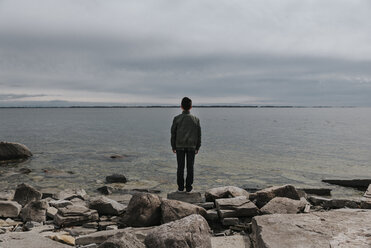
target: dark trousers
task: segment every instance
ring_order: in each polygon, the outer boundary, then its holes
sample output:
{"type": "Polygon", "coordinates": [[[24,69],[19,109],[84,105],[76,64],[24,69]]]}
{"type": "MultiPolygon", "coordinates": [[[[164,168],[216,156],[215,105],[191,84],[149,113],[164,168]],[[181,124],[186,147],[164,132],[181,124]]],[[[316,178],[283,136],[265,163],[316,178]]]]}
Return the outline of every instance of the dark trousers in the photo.
{"type": "Polygon", "coordinates": [[[184,175],[185,159],[187,160],[187,164],[186,162],[187,167],[186,186],[185,186],[187,191],[191,191],[192,189],[193,180],[194,176],[194,168],[195,150],[193,149],[182,149],[180,150],[176,150],[177,162],[178,165],[177,170],[177,178],[178,190],[183,191],[184,189],[184,175]]]}

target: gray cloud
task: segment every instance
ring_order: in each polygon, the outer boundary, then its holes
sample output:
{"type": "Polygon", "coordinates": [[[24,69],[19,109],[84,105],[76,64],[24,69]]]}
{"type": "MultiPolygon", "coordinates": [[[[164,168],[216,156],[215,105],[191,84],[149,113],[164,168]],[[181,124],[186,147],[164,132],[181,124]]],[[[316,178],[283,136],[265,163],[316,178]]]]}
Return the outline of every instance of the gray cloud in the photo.
{"type": "Polygon", "coordinates": [[[293,0],[275,1],[172,1],[168,0],[120,1],[104,1],[40,0],[36,2],[7,0],[0,2],[0,88],[4,95],[34,95],[38,97],[49,96],[48,100],[55,100],[123,102],[152,102],[174,103],[175,99],[187,95],[193,96],[202,101],[256,104],[331,105],[350,105],[371,106],[371,71],[370,22],[371,24],[370,1],[347,1],[339,0],[298,2],[293,0]]]}

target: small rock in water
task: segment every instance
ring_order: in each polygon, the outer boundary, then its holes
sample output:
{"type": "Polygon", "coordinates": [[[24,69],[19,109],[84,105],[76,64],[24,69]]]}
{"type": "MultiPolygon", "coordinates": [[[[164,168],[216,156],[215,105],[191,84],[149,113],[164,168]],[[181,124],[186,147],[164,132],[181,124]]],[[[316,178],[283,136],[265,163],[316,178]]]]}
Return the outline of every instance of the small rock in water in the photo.
{"type": "Polygon", "coordinates": [[[106,182],[109,183],[125,183],[127,182],[127,178],[124,175],[120,174],[114,174],[106,177],[106,182]]]}
{"type": "Polygon", "coordinates": [[[112,192],[113,188],[108,186],[103,186],[99,188],[97,188],[97,191],[105,195],[109,195],[113,193],[112,192]]]}
{"type": "Polygon", "coordinates": [[[28,168],[22,168],[18,171],[22,174],[28,174],[32,172],[32,170],[28,168]]]}
{"type": "Polygon", "coordinates": [[[121,159],[127,157],[123,155],[118,155],[114,154],[116,155],[111,155],[110,158],[113,159],[121,159]]]}

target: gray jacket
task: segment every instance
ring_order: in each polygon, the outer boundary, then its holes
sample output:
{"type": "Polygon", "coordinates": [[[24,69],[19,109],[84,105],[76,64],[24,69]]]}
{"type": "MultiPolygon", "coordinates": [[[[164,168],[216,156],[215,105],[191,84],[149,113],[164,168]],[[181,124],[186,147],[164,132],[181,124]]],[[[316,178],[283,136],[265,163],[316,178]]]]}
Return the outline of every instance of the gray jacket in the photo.
{"type": "Polygon", "coordinates": [[[189,148],[199,150],[201,143],[201,128],[199,119],[193,115],[191,115],[189,111],[183,111],[183,113],[175,117],[174,118],[173,123],[171,129],[171,145],[173,150],[180,149],[189,148]]]}

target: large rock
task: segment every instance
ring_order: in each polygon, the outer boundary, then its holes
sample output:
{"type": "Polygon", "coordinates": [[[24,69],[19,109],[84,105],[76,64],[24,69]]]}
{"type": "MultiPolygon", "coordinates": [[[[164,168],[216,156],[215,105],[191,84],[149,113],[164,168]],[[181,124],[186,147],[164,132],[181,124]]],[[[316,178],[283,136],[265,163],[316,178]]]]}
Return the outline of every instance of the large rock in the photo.
{"type": "Polygon", "coordinates": [[[367,188],[371,183],[371,179],[356,179],[344,180],[340,180],[334,179],[336,180],[330,179],[325,179],[321,181],[331,184],[340,185],[340,186],[356,188],[362,190],[366,190],[367,188]]]}
{"type": "Polygon", "coordinates": [[[31,248],[69,248],[72,246],[62,244],[58,242],[52,240],[48,238],[44,237],[39,234],[35,232],[31,231],[32,232],[10,232],[3,235],[0,235],[0,247],[3,248],[26,248],[24,247],[31,248]]]}
{"type": "Polygon", "coordinates": [[[89,206],[90,209],[94,209],[98,211],[99,215],[119,215],[125,211],[126,206],[106,197],[102,196],[100,196],[90,199],[89,206]]]}
{"type": "Polygon", "coordinates": [[[173,221],[178,220],[184,217],[194,214],[199,214],[205,217],[206,217],[206,210],[199,206],[188,203],[175,200],[171,200],[163,199],[161,205],[161,215],[162,217],[161,222],[163,223],[167,223],[173,221]]]}
{"type": "Polygon", "coordinates": [[[100,218],[96,210],[92,210],[80,205],[68,205],[68,206],[61,208],[59,208],[57,213],[54,218],[54,223],[59,226],[68,226],[81,225],[85,223],[96,221],[100,218]]]}
{"type": "Polygon", "coordinates": [[[168,194],[167,193],[167,198],[169,199],[181,201],[191,203],[199,203],[204,202],[204,200],[200,192],[172,192],[168,194]]]}
{"type": "Polygon", "coordinates": [[[215,202],[219,215],[222,218],[235,217],[249,217],[257,215],[259,211],[255,204],[249,200],[246,196],[241,196],[237,197],[231,198],[226,198],[216,199],[215,202]]]}
{"type": "Polygon", "coordinates": [[[14,197],[14,201],[16,201],[23,206],[32,201],[36,201],[41,199],[42,197],[42,193],[30,185],[23,183],[19,185],[18,185],[15,192],[14,197]]]}
{"type": "Polygon", "coordinates": [[[145,247],[144,243],[143,243],[136,238],[136,236],[128,231],[124,231],[117,234],[107,240],[100,245],[99,248],[145,248],[145,247]]]}
{"type": "Polygon", "coordinates": [[[0,217],[7,218],[12,218],[17,217],[20,213],[22,206],[16,202],[14,201],[0,201],[0,217]]]}
{"type": "Polygon", "coordinates": [[[198,215],[191,215],[182,219],[172,222],[156,227],[153,231],[149,233],[145,239],[145,243],[147,247],[166,248],[171,248],[175,247],[182,248],[194,248],[198,247],[207,248],[211,248],[210,229],[206,220],[202,216],[198,215]]]}
{"type": "Polygon", "coordinates": [[[83,189],[66,189],[54,195],[53,198],[60,200],[71,200],[75,198],[78,198],[82,200],[86,200],[88,196],[85,190],[83,189]]]}
{"type": "Polygon", "coordinates": [[[339,247],[356,248],[371,247],[371,210],[347,210],[343,209],[334,211],[309,213],[310,214],[278,214],[259,216],[253,218],[252,225],[252,238],[255,248],[270,248],[293,247],[310,248],[314,247],[318,248],[339,247]]]}
{"type": "Polygon", "coordinates": [[[267,214],[294,214],[302,212],[308,203],[304,198],[301,198],[305,200],[294,200],[289,198],[281,197],[275,197],[260,209],[262,213],[267,214]]]}
{"type": "Polygon", "coordinates": [[[126,226],[141,227],[159,225],[161,221],[161,199],[157,195],[146,193],[136,193],[131,199],[124,215],[120,222],[121,224],[126,226]]]}
{"type": "Polygon", "coordinates": [[[0,142],[0,161],[12,160],[19,159],[26,159],[32,156],[32,154],[31,152],[25,145],[17,143],[4,142],[0,142]]]}
{"type": "Polygon", "coordinates": [[[38,201],[33,201],[29,203],[21,210],[21,214],[20,215],[23,221],[26,222],[26,221],[45,222],[46,220],[46,211],[49,206],[49,204],[44,200],[40,200],[38,201]]]}
{"type": "Polygon", "coordinates": [[[210,189],[205,192],[205,195],[206,201],[211,202],[215,201],[215,199],[226,198],[231,198],[241,196],[247,196],[245,197],[249,198],[249,193],[245,190],[244,189],[233,186],[225,186],[223,187],[219,187],[210,189]]]}
{"type": "Polygon", "coordinates": [[[286,185],[282,186],[275,186],[261,190],[256,192],[255,204],[260,208],[262,207],[272,199],[276,197],[284,197],[296,200],[300,200],[300,197],[297,191],[294,186],[290,185],[286,185]]]}

